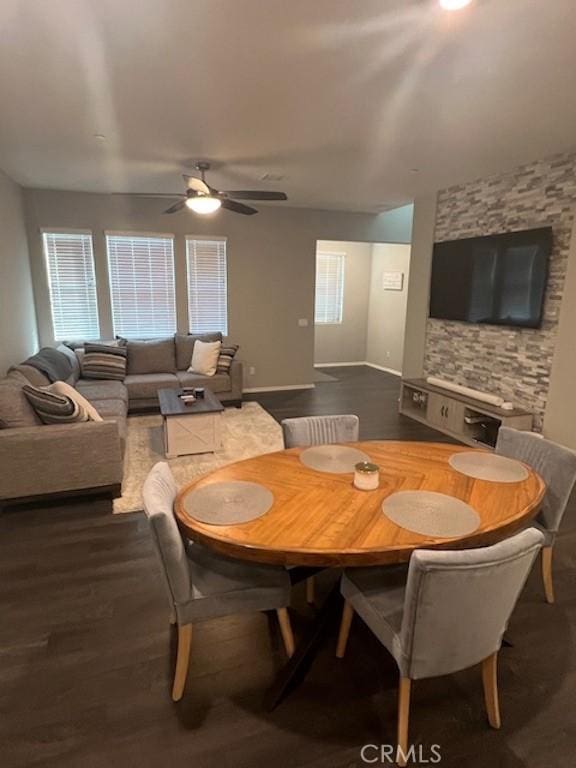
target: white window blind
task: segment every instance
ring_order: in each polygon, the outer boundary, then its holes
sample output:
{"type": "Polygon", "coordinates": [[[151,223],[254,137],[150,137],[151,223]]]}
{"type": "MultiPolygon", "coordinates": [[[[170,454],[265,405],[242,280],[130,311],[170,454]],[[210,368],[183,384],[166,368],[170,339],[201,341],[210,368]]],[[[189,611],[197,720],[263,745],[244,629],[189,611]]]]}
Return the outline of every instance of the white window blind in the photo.
{"type": "Polygon", "coordinates": [[[189,331],[195,333],[221,331],[224,336],[228,334],[226,240],[213,238],[209,239],[186,237],[188,279],[188,305],[189,331]]]}
{"type": "Polygon", "coordinates": [[[173,236],[106,233],[112,313],[114,333],[129,338],[151,338],[172,335],[176,330],[176,315],[173,236]]]}
{"type": "Polygon", "coordinates": [[[98,339],[100,335],[92,242],[91,233],[69,232],[43,232],[43,247],[48,279],[54,339],[57,341],[83,339],[98,339]]]}
{"type": "Polygon", "coordinates": [[[315,324],[338,324],[342,323],[345,254],[336,252],[317,252],[316,261],[315,317],[315,324]]]}

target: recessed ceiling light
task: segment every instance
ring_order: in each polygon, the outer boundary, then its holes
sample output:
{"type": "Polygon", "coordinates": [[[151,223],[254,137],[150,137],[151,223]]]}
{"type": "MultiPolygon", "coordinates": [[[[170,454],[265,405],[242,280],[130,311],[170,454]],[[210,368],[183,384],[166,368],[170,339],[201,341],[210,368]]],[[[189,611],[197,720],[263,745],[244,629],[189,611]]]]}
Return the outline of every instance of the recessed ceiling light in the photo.
{"type": "Polygon", "coordinates": [[[446,10],[452,11],[461,9],[470,4],[471,0],[439,0],[439,3],[442,8],[446,10]]]}
{"type": "Polygon", "coordinates": [[[98,134],[94,134],[94,138],[98,139],[96,140],[104,141],[106,140],[106,136],[102,134],[96,133],[98,134]]]}
{"type": "Polygon", "coordinates": [[[420,171],[420,169],[418,168],[410,168],[410,173],[414,174],[418,174],[420,171]]]}

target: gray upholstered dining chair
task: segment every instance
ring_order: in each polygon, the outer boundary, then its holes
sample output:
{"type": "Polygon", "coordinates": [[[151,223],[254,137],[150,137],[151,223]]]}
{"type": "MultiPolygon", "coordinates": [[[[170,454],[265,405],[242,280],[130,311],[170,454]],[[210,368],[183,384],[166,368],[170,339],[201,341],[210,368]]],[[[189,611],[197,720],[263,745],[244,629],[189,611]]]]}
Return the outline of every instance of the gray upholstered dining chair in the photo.
{"type": "Polygon", "coordinates": [[[176,701],[182,697],[188,669],[193,622],[244,612],[276,610],[286,651],[290,657],[294,650],[294,642],[287,607],[289,603],[291,586],[287,572],[282,567],[248,564],[215,554],[200,544],[183,540],[174,515],[173,506],[178,489],[167,463],[157,463],[149,474],[143,488],[144,506],[157,552],[172,614],[171,623],[177,624],[178,634],[177,656],[172,698],[176,701]]]}
{"type": "Polygon", "coordinates": [[[576,456],[575,452],[533,433],[502,427],[499,431],[496,447],[496,453],[509,458],[520,460],[538,472],[546,484],[547,488],[536,522],[537,527],[541,529],[545,537],[544,546],[542,550],[542,576],[547,603],[554,603],[554,592],[552,572],[552,559],[554,543],[572,491],[576,482],[576,456]]]}
{"type": "MultiPolygon", "coordinates": [[[[355,415],[326,415],[283,419],[281,423],[285,448],[304,447],[329,444],[352,442],[357,442],[359,438],[359,418],[355,415]]],[[[310,576],[306,581],[306,599],[308,603],[314,603],[315,597],[315,586],[314,577],[310,576]]]]}
{"type": "Polygon", "coordinates": [[[359,418],[355,415],[327,415],[284,419],[281,423],[283,431],[285,448],[300,447],[306,447],[316,445],[352,442],[359,441],[359,418]]]}
{"type": "Polygon", "coordinates": [[[485,702],[490,724],[496,729],[501,725],[497,687],[497,656],[508,621],[544,539],[543,533],[534,527],[492,546],[469,550],[415,550],[408,567],[347,569],[342,578],[341,589],[345,602],[336,655],[341,659],[344,655],[354,611],[359,615],[396,660],[400,674],[398,710],[398,742],[397,763],[406,764],[411,684],[413,680],[453,673],[481,662],[485,702]]]}

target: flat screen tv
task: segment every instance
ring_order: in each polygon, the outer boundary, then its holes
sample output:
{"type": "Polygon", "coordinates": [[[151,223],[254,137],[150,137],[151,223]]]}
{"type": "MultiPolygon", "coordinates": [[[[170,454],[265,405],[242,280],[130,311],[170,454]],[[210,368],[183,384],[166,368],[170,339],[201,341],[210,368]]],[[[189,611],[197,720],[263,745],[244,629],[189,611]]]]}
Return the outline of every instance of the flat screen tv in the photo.
{"type": "Polygon", "coordinates": [[[441,319],[477,323],[535,328],[541,325],[548,272],[548,265],[552,242],[552,227],[541,228],[496,235],[435,243],[433,254],[430,302],[430,317],[441,319]]]}

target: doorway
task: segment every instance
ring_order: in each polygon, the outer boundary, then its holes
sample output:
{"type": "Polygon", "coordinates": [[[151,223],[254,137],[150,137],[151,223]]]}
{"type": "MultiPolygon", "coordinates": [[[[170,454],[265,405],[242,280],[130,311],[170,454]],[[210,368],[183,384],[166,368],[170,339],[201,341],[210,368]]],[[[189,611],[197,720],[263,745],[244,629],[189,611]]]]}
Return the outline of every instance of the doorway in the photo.
{"type": "Polygon", "coordinates": [[[407,244],[375,243],[318,240],[316,246],[315,326],[314,365],[317,370],[323,367],[343,365],[366,365],[398,375],[402,373],[408,282],[411,246],[407,244]]]}

